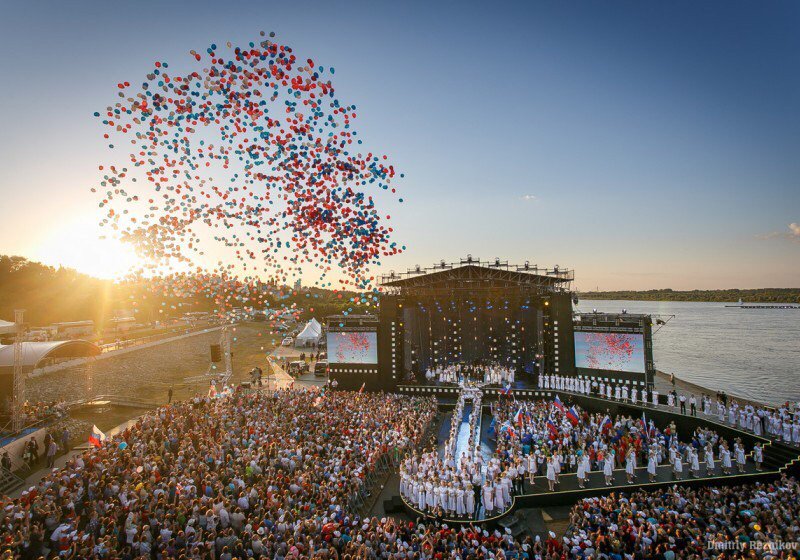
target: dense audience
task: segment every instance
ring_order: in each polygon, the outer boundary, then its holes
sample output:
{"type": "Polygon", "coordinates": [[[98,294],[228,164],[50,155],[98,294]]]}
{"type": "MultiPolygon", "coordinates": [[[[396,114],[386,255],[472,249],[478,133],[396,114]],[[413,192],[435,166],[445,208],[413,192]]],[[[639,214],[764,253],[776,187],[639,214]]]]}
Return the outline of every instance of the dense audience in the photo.
{"type": "Polygon", "coordinates": [[[773,483],[760,483],[731,487],[709,487],[693,488],[676,486],[666,489],[583,499],[572,509],[570,528],[564,538],[564,551],[572,558],[657,558],[669,559],[735,557],[795,558],[800,550],[800,485],[794,478],[784,478],[773,483]]]}
{"type": "Polygon", "coordinates": [[[16,500],[5,502],[1,516],[3,557],[38,558],[50,551],[64,558],[157,558],[218,559],[324,557],[361,554],[364,542],[387,530],[354,517],[351,502],[363,489],[365,480],[384,457],[396,457],[419,444],[426,427],[437,413],[434,400],[387,395],[334,392],[279,391],[274,393],[234,394],[226,398],[200,398],[163,407],[142,417],[133,427],[97,448],[72,458],[64,468],[54,470],[16,500]]]}
{"type": "Polygon", "coordinates": [[[26,401],[22,407],[21,413],[23,420],[23,425],[27,426],[42,421],[58,420],[66,416],[67,412],[67,408],[65,403],[60,401],[44,402],[34,402],[26,401]]]}

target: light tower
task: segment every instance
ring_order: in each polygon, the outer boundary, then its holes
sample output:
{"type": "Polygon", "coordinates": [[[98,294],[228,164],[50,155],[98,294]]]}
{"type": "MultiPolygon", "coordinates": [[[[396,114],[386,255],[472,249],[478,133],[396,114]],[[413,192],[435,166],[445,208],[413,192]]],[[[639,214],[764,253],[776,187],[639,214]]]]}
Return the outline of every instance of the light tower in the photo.
{"type": "Polygon", "coordinates": [[[17,431],[23,428],[23,419],[22,410],[25,400],[25,375],[22,364],[23,321],[24,309],[15,310],[15,316],[16,334],[14,343],[13,354],[14,359],[13,366],[13,410],[12,414],[13,426],[13,430],[17,431]]]}

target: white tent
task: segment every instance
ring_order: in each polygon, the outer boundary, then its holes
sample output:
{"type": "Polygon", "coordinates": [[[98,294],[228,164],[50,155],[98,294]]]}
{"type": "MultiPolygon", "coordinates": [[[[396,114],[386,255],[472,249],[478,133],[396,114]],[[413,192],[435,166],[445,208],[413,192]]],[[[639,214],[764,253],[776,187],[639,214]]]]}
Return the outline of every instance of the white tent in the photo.
{"type": "Polygon", "coordinates": [[[316,344],[319,342],[322,334],[322,326],[316,319],[312,318],[305,326],[301,333],[295,338],[295,346],[306,346],[316,344]]]}

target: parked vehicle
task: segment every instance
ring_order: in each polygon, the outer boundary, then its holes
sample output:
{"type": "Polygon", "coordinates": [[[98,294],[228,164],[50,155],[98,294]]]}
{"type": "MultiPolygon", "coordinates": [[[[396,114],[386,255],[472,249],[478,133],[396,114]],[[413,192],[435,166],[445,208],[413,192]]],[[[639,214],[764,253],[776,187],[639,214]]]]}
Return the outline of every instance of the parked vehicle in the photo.
{"type": "Polygon", "coordinates": [[[285,337],[282,342],[282,345],[285,346],[292,346],[294,342],[294,339],[291,337],[285,337]]]}
{"type": "Polygon", "coordinates": [[[308,373],[309,369],[309,365],[304,361],[298,360],[289,363],[287,369],[288,374],[295,377],[308,373]]]}
{"type": "Polygon", "coordinates": [[[314,370],[314,375],[318,377],[321,376],[326,376],[328,372],[328,362],[325,360],[320,360],[315,363],[314,370]]]}

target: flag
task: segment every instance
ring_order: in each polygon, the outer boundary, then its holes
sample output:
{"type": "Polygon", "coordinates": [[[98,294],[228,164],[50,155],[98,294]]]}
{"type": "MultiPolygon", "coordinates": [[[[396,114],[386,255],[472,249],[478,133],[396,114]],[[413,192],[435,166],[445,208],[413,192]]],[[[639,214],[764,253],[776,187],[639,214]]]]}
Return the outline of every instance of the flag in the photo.
{"type": "Polygon", "coordinates": [[[567,418],[571,422],[573,426],[577,425],[579,421],[579,416],[577,412],[574,407],[573,405],[566,413],[567,418]]]}
{"type": "Polygon", "coordinates": [[[91,432],[89,436],[89,442],[92,446],[100,448],[102,443],[106,439],[106,435],[95,426],[97,425],[93,425],[91,432]]]}
{"type": "Polygon", "coordinates": [[[548,419],[547,423],[547,427],[550,431],[551,432],[551,436],[554,437],[558,435],[558,429],[554,422],[553,423],[552,419],[548,419]]]}
{"type": "Polygon", "coordinates": [[[509,382],[501,391],[503,395],[511,395],[512,392],[511,385],[509,382]]]}
{"type": "Polygon", "coordinates": [[[642,424],[642,429],[644,436],[645,440],[649,441],[649,429],[644,411],[643,411],[641,420],[642,424]]]}
{"type": "Polygon", "coordinates": [[[496,421],[494,416],[493,415],[488,429],[488,433],[491,435],[495,433],[495,427],[496,421]]]}
{"type": "Polygon", "coordinates": [[[552,405],[562,412],[564,412],[565,408],[558,395],[557,394],[552,405]]]}
{"type": "Polygon", "coordinates": [[[604,433],[613,426],[610,418],[607,414],[601,423],[600,428],[602,433],[604,433]]]}
{"type": "Polygon", "coordinates": [[[365,386],[365,381],[360,388],[358,392],[359,393],[363,393],[365,386]]]}
{"type": "Polygon", "coordinates": [[[521,407],[520,407],[514,417],[514,423],[521,426],[524,415],[521,407]]]}

